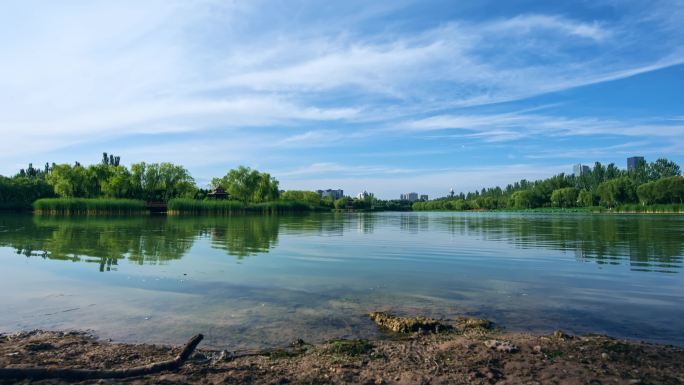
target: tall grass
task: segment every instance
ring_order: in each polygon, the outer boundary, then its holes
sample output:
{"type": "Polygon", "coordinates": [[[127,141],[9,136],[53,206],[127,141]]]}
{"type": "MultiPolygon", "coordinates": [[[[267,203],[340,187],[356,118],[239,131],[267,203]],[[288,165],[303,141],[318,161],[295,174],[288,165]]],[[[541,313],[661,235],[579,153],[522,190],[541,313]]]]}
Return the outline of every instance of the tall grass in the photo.
{"type": "Polygon", "coordinates": [[[311,206],[307,203],[302,201],[276,201],[253,204],[227,200],[206,200],[184,199],[179,198],[168,201],[168,214],[175,215],[221,215],[226,216],[250,213],[263,214],[271,214],[301,212],[316,210],[317,208],[311,206]]]}
{"type": "Polygon", "coordinates": [[[633,213],[656,214],[684,214],[684,204],[655,204],[651,205],[631,204],[625,204],[611,209],[605,208],[596,208],[595,212],[608,213],[633,213]]]}
{"type": "Polygon", "coordinates": [[[38,200],[33,203],[34,211],[39,214],[48,215],[121,215],[140,214],[147,213],[147,208],[145,202],[140,200],[122,199],[96,199],[74,198],[47,198],[38,200]]]}
{"type": "Polygon", "coordinates": [[[621,205],[613,210],[617,212],[628,213],[684,213],[684,204],[655,204],[651,205],[631,204],[627,204],[625,205],[621,205]]]}

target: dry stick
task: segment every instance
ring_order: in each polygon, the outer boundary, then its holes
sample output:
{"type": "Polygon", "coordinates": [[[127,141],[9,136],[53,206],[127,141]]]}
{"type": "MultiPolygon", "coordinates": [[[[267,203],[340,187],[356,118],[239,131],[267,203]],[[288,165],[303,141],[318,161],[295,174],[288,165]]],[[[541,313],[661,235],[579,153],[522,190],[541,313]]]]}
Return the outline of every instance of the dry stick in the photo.
{"type": "Polygon", "coordinates": [[[202,340],[204,338],[202,334],[198,334],[190,339],[178,356],[174,359],[126,369],[116,369],[112,370],[56,368],[0,368],[0,379],[16,379],[20,378],[41,379],[52,379],[57,378],[69,380],[80,380],[110,378],[120,378],[133,377],[147,375],[167,370],[175,370],[182,366],[202,340]]]}

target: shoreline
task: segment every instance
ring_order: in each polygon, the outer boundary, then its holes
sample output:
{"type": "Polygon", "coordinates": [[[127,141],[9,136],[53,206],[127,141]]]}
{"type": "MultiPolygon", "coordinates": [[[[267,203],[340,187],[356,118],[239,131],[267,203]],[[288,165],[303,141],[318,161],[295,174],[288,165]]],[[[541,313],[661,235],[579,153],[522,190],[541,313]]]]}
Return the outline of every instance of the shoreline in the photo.
{"type": "Polygon", "coordinates": [[[39,210],[0,210],[0,215],[29,215],[37,217],[52,218],[104,217],[128,217],[132,218],[145,217],[227,217],[250,216],[280,216],[318,214],[324,213],[339,214],[368,214],[392,212],[397,213],[490,213],[549,214],[560,214],[564,215],[571,214],[616,215],[684,215],[684,211],[657,211],[609,210],[537,209],[507,210],[509,209],[487,210],[371,210],[316,210],[266,213],[256,212],[243,212],[228,214],[204,213],[192,213],[171,211],[167,212],[151,212],[127,213],[108,212],[78,213],[63,213],[43,212],[39,210]]]}
{"type": "MultiPolygon", "coordinates": [[[[466,319],[465,327],[449,332],[428,332],[394,333],[389,339],[367,340],[336,340],[314,345],[299,340],[287,347],[262,351],[238,351],[202,349],[202,344],[180,369],[131,378],[77,381],[51,379],[39,381],[8,379],[0,379],[0,384],[119,384],[150,384],[162,382],[166,384],[246,383],[345,384],[548,384],[556,383],[589,384],[684,384],[684,372],[680,369],[684,357],[684,348],[671,346],[616,339],[601,335],[572,336],[559,331],[549,335],[515,333],[469,325],[466,319]]],[[[118,343],[100,340],[84,332],[39,331],[0,334],[0,368],[34,367],[100,369],[123,369],[171,359],[180,352],[181,346],[118,343]]]]}

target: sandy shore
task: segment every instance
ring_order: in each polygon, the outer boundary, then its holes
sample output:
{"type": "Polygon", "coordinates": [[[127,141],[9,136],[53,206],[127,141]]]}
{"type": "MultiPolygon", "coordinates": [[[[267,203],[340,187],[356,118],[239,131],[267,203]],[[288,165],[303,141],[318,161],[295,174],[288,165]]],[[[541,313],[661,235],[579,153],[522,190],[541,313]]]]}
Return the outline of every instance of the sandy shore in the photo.
{"type": "MultiPolygon", "coordinates": [[[[56,384],[71,383],[94,384],[308,384],[413,384],[684,384],[684,348],[624,341],[602,336],[571,336],[558,332],[553,335],[539,336],[474,328],[465,330],[453,330],[446,333],[412,333],[381,341],[338,340],[312,346],[300,340],[282,349],[257,352],[236,352],[205,350],[200,347],[179,371],[118,380],[91,380],[78,382],[58,380],[0,380],[0,384],[56,384]]],[[[47,367],[105,369],[125,368],[174,358],[180,347],[110,343],[79,332],[57,332],[33,331],[0,336],[0,367],[47,367]]]]}

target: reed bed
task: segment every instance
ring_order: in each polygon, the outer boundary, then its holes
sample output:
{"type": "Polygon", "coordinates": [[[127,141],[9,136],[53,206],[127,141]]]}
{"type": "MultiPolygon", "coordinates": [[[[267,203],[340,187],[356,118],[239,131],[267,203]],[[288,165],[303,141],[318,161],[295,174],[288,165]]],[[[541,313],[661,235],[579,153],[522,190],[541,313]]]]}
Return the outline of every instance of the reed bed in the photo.
{"type": "Polygon", "coordinates": [[[614,209],[613,211],[623,213],[652,213],[656,214],[661,213],[663,214],[678,213],[684,214],[684,204],[659,204],[649,205],[631,204],[626,205],[622,205],[614,209]]]}
{"type": "Polygon", "coordinates": [[[302,201],[276,201],[254,204],[250,204],[237,201],[223,200],[206,200],[184,199],[173,199],[168,202],[168,214],[173,215],[220,215],[227,216],[251,213],[262,214],[271,214],[288,213],[312,211],[318,209],[302,201]]]}
{"type": "Polygon", "coordinates": [[[123,199],[97,199],[75,198],[46,198],[35,201],[33,205],[34,212],[44,215],[119,215],[146,214],[148,211],[145,202],[141,200],[123,199]]]}

